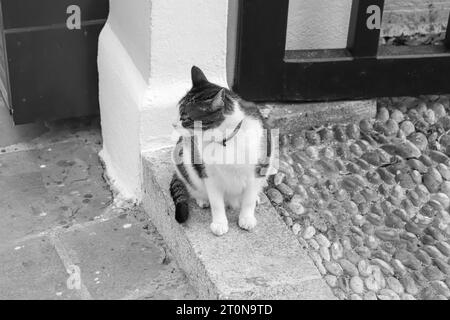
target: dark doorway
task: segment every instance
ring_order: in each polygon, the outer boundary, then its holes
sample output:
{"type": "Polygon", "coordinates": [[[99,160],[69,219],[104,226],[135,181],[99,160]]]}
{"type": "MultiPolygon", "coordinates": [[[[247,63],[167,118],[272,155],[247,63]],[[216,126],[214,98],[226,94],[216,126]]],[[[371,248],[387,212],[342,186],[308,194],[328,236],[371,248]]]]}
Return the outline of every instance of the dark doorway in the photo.
{"type": "Polygon", "coordinates": [[[98,114],[98,84],[97,57],[98,37],[108,15],[109,0],[0,0],[1,59],[0,75],[3,85],[1,91],[16,124],[22,124],[40,120],[50,120],[98,114]],[[70,30],[66,23],[69,16],[66,9],[72,5],[76,5],[80,8],[81,28],[70,30]]]}

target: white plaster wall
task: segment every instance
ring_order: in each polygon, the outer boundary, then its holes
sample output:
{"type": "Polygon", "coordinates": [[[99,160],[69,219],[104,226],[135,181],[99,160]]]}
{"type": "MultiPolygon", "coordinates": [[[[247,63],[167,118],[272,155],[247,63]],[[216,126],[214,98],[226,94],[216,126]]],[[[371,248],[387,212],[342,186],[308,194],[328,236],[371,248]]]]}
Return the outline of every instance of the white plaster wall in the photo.
{"type": "Polygon", "coordinates": [[[99,77],[99,95],[103,144],[103,149],[100,154],[106,166],[107,174],[114,186],[124,197],[137,200],[140,198],[141,176],[140,151],[140,109],[147,86],[141,73],[123,45],[108,23],[107,23],[101,33],[99,41],[99,55],[98,59],[99,77]]]}
{"type": "Polygon", "coordinates": [[[121,0],[110,0],[110,13],[108,21],[109,25],[130,56],[139,71],[145,79],[148,79],[150,74],[150,63],[149,59],[150,53],[150,38],[151,34],[150,21],[151,5],[152,1],[148,0],[133,0],[129,1],[121,0]]]}
{"type": "Polygon", "coordinates": [[[142,150],[148,150],[163,147],[174,143],[169,139],[173,130],[171,125],[175,119],[177,114],[176,104],[191,86],[190,70],[193,65],[200,67],[205,73],[209,80],[227,87],[227,36],[228,0],[191,0],[187,1],[171,0],[153,0],[151,13],[150,75],[148,88],[142,114],[141,133],[142,150]]]}
{"type": "Polygon", "coordinates": [[[103,140],[103,148],[101,156],[105,162],[108,175],[117,189],[126,197],[139,201],[142,197],[142,187],[141,152],[172,146],[174,142],[171,138],[172,126],[178,112],[176,104],[191,86],[190,71],[192,66],[196,65],[203,69],[210,80],[227,87],[227,36],[228,0],[191,0],[187,1],[171,0],[110,0],[111,8],[108,21],[100,36],[98,64],[99,68],[100,105],[103,140]]]}

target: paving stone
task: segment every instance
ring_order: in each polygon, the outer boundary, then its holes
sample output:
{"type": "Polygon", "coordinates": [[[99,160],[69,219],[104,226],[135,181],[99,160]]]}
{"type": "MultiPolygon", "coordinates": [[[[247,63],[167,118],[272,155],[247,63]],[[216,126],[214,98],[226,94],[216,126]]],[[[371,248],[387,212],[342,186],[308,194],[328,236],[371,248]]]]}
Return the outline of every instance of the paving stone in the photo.
{"type": "Polygon", "coordinates": [[[406,142],[400,142],[394,145],[395,144],[390,144],[382,146],[382,149],[389,153],[391,155],[395,156],[399,156],[405,159],[412,158],[419,158],[421,155],[421,151],[420,146],[418,147],[412,143],[408,141],[404,141],[406,142]]]}
{"type": "Polygon", "coordinates": [[[349,294],[350,292],[350,282],[348,278],[346,277],[338,277],[338,288],[342,290],[344,293],[349,294]]]}
{"type": "Polygon", "coordinates": [[[413,278],[408,275],[405,276],[400,279],[400,280],[405,289],[406,292],[412,295],[414,295],[418,294],[419,290],[413,278]]]}
{"type": "Polygon", "coordinates": [[[372,274],[375,280],[381,289],[385,288],[386,286],[386,280],[380,268],[376,265],[372,265],[372,274]]]}
{"type": "MultiPolygon", "coordinates": [[[[426,136],[419,132],[415,132],[417,133],[412,133],[408,138],[408,140],[412,142],[420,151],[423,151],[427,149],[428,143],[426,136]]],[[[420,154],[417,156],[420,157],[420,154]]]]}
{"type": "Polygon", "coordinates": [[[450,296],[450,290],[446,284],[442,281],[433,281],[432,280],[431,285],[435,290],[438,293],[442,295],[447,298],[449,298],[450,296]]]}
{"type": "MultiPolygon", "coordinates": [[[[431,226],[432,227],[427,227],[425,230],[426,233],[430,235],[437,241],[442,242],[446,241],[447,238],[437,229],[431,226]]],[[[444,243],[443,245],[445,245],[444,243]]]]}
{"type": "Polygon", "coordinates": [[[389,112],[387,108],[383,107],[381,108],[379,108],[377,114],[376,119],[381,122],[383,123],[387,121],[388,120],[390,116],[389,117],[389,112]]]}
{"type": "Polygon", "coordinates": [[[365,260],[361,260],[358,264],[358,268],[359,274],[363,277],[369,277],[372,273],[372,269],[369,263],[365,260]]]}
{"type": "Polygon", "coordinates": [[[391,275],[395,274],[394,273],[394,271],[392,268],[387,262],[380,259],[373,259],[372,258],[371,263],[377,266],[382,270],[384,274],[391,275]]]}
{"type": "Polygon", "coordinates": [[[415,253],[415,255],[419,261],[420,260],[424,265],[431,265],[432,261],[431,257],[424,251],[419,249],[415,253]]]}
{"type": "Polygon", "coordinates": [[[428,280],[432,281],[436,280],[440,280],[444,279],[445,276],[444,275],[437,267],[433,266],[428,266],[423,270],[423,274],[428,280]]]}
{"type": "Polygon", "coordinates": [[[358,254],[351,249],[352,250],[347,250],[345,253],[345,258],[349,261],[354,265],[357,266],[357,265],[362,259],[358,254]]]}
{"type": "Polygon", "coordinates": [[[380,290],[380,286],[379,285],[373,276],[372,275],[368,277],[364,280],[365,285],[367,289],[373,292],[377,292],[380,290]]]}
{"type": "Polygon", "coordinates": [[[407,271],[405,266],[397,259],[392,259],[391,264],[394,270],[395,274],[395,275],[399,276],[403,276],[407,274],[407,271]]]}
{"type": "Polygon", "coordinates": [[[438,192],[441,184],[443,182],[442,177],[439,172],[439,171],[433,168],[430,168],[429,170],[423,177],[424,184],[428,189],[430,193],[434,193],[438,192]]]}
{"type": "Polygon", "coordinates": [[[354,264],[349,261],[345,259],[341,259],[339,262],[340,265],[344,271],[344,273],[352,277],[357,276],[359,273],[357,268],[354,264]]]}
{"type": "Polygon", "coordinates": [[[362,279],[358,276],[355,276],[350,279],[350,287],[352,291],[358,294],[362,294],[364,291],[364,283],[362,279]]]}
{"type": "Polygon", "coordinates": [[[319,245],[324,247],[329,248],[331,245],[330,241],[322,234],[318,233],[320,234],[316,234],[315,239],[318,243],[319,245]]]}
{"type": "Polygon", "coordinates": [[[2,248],[0,252],[0,299],[5,300],[26,300],[35,299],[39,300],[54,299],[81,299],[83,295],[77,290],[70,290],[67,286],[67,280],[69,277],[64,265],[50,241],[46,238],[37,238],[12,246],[2,248]]]}
{"type": "Polygon", "coordinates": [[[308,226],[305,230],[302,236],[303,236],[303,238],[307,240],[313,238],[314,234],[315,236],[316,231],[314,227],[312,226],[308,226]]]}
{"type": "Polygon", "coordinates": [[[343,247],[341,243],[337,242],[333,242],[331,246],[331,252],[332,258],[336,261],[342,258],[343,256],[343,247]]]}
{"type": "Polygon", "coordinates": [[[330,261],[331,259],[330,253],[328,248],[326,247],[320,247],[319,252],[321,256],[324,261],[330,261]]]}
{"type": "Polygon", "coordinates": [[[363,299],[360,295],[356,294],[351,294],[350,296],[350,300],[363,300],[363,299]]]}
{"type": "Polygon", "coordinates": [[[413,133],[415,132],[415,128],[413,123],[412,122],[407,120],[408,121],[403,121],[400,125],[400,129],[403,131],[406,136],[408,136],[413,133]]]}
{"type": "Polygon", "coordinates": [[[382,240],[389,241],[395,241],[399,239],[399,232],[393,229],[385,228],[384,229],[380,229],[375,231],[375,235],[382,240]]]}
{"type": "MultiPolygon", "coordinates": [[[[104,171],[98,155],[101,148],[101,135],[99,126],[87,128],[81,122],[92,122],[92,120],[76,120],[52,122],[45,123],[49,128],[47,133],[23,145],[19,145],[10,153],[0,153],[0,204],[3,222],[0,226],[0,299],[85,299],[90,297],[89,291],[69,289],[77,282],[77,265],[69,265],[65,258],[66,267],[51,243],[43,234],[56,234],[74,225],[81,229],[80,223],[101,223],[102,218],[113,216],[117,214],[116,210],[122,212],[129,211],[122,203],[120,209],[115,209],[110,189],[103,177],[104,171]]],[[[168,284],[155,289],[147,285],[145,292],[134,292],[130,298],[143,299],[180,299],[186,281],[173,281],[174,277],[167,277],[164,281],[168,284]]],[[[81,271],[81,279],[85,274],[81,271]]]]}
{"type": "Polygon", "coordinates": [[[333,131],[328,128],[323,128],[317,133],[319,134],[322,141],[325,142],[329,142],[333,140],[334,136],[334,135],[333,131]]]}
{"type": "Polygon", "coordinates": [[[429,153],[430,158],[434,161],[440,164],[449,164],[450,158],[449,160],[448,156],[441,152],[436,150],[431,150],[429,153]]]}
{"type": "Polygon", "coordinates": [[[320,140],[320,135],[314,130],[309,130],[305,132],[305,136],[307,141],[308,142],[313,145],[317,145],[319,144],[321,139],[320,140]]]}
{"type": "Polygon", "coordinates": [[[338,277],[342,275],[343,273],[343,271],[341,267],[338,263],[334,262],[325,261],[324,264],[324,266],[329,273],[338,277]]]}
{"type": "Polygon", "coordinates": [[[285,197],[290,198],[294,195],[294,192],[290,187],[283,183],[282,183],[278,185],[277,188],[285,197]]]}
{"type": "Polygon", "coordinates": [[[428,288],[424,288],[420,293],[422,299],[425,300],[436,300],[436,295],[437,297],[436,291],[431,287],[426,287],[428,288]]]}
{"type": "Polygon", "coordinates": [[[346,129],[346,133],[349,139],[359,139],[360,137],[360,128],[355,124],[349,124],[346,129]]]}
{"type": "Polygon", "coordinates": [[[378,296],[379,300],[400,300],[400,297],[393,291],[389,289],[383,289],[381,290],[380,290],[377,296],[378,296]]]}
{"type": "Polygon", "coordinates": [[[404,265],[409,268],[415,270],[419,270],[421,266],[421,264],[419,260],[415,258],[412,254],[404,250],[398,250],[394,256],[397,259],[404,265]]]}
{"type": "Polygon", "coordinates": [[[294,215],[303,215],[305,212],[305,210],[303,206],[303,198],[299,195],[295,194],[297,195],[294,195],[288,204],[288,206],[291,211],[294,215]]]}
{"type": "Polygon", "coordinates": [[[416,300],[413,295],[408,294],[404,293],[400,295],[401,300],[416,300]]]}
{"type": "Polygon", "coordinates": [[[301,226],[299,224],[295,223],[292,227],[292,232],[293,230],[294,235],[298,235],[299,234],[301,230],[301,226]]]}
{"type": "Polygon", "coordinates": [[[388,277],[386,281],[389,288],[399,295],[401,295],[404,291],[403,285],[400,282],[397,278],[392,277],[388,277]]]}
{"type": "MultiPolygon", "coordinates": [[[[61,240],[68,251],[72,253],[74,260],[81,270],[83,282],[94,299],[121,299],[152,286],[156,288],[167,286],[175,286],[183,283],[184,276],[175,268],[173,263],[168,263],[166,253],[156,245],[156,241],[152,234],[147,234],[142,223],[130,218],[125,217],[114,219],[104,223],[91,226],[84,229],[71,231],[60,236],[61,240]]],[[[183,290],[187,297],[190,291],[180,286],[180,297],[183,290]]]]}
{"type": "Polygon", "coordinates": [[[334,289],[334,293],[337,298],[341,300],[345,300],[347,297],[346,293],[340,289],[336,289],[335,291],[334,289]]]}
{"type": "Polygon", "coordinates": [[[0,243],[15,240],[30,234],[35,234],[59,226],[69,226],[73,224],[90,221],[103,213],[112,199],[110,190],[103,178],[103,168],[97,154],[99,147],[94,147],[92,140],[85,142],[80,141],[55,143],[51,147],[0,155],[0,161],[2,165],[0,169],[0,206],[3,210],[3,222],[0,226],[0,243]]]}
{"type": "Polygon", "coordinates": [[[450,275],[450,268],[449,264],[444,261],[444,260],[437,258],[436,258],[433,260],[435,265],[439,268],[439,270],[448,276],[450,275]]]}
{"type": "Polygon", "coordinates": [[[2,176],[0,179],[0,190],[2,190],[0,197],[0,206],[2,209],[2,222],[0,225],[0,239],[2,243],[7,243],[25,236],[30,233],[38,233],[51,227],[54,223],[54,217],[48,217],[46,201],[44,200],[48,193],[40,173],[36,172],[32,173],[17,174],[13,176],[2,176]]]}
{"type": "Polygon", "coordinates": [[[284,180],[286,177],[285,173],[281,172],[278,172],[273,178],[275,186],[277,186],[281,184],[284,180]]]}
{"type": "Polygon", "coordinates": [[[450,257],[450,244],[449,244],[446,242],[442,241],[435,244],[436,247],[441,253],[447,257],[450,257]]]}
{"type": "Polygon", "coordinates": [[[378,300],[377,296],[375,292],[370,291],[366,293],[365,292],[364,299],[365,300],[378,300]]]}
{"type": "Polygon", "coordinates": [[[283,197],[281,193],[278,190],[274,189],[269,189],[267,192],[267,194],[270,200],[276,204],[278,204],[279,205],[283,203],[283,197]]]}

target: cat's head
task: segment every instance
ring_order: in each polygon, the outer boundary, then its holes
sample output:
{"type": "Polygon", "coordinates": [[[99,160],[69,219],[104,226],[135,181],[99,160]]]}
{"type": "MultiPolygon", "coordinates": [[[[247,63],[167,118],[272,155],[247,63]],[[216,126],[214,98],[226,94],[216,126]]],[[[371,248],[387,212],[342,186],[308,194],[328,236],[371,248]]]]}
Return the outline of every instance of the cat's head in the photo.
{"type": "Polygon", "coordinates": [[[225,88],[209,82],[203,72],[198,67],[193,66],[191,70],[192,83],[192,87],[183,98],[179,101],[179,124],[185,129],[194,129],[194,123],[201,124],[202,130],[208,130],[218,128],[224,122],[226,118],[233,115],[238,104],[237,102],[239,98],[236,94],[225,88]]]}

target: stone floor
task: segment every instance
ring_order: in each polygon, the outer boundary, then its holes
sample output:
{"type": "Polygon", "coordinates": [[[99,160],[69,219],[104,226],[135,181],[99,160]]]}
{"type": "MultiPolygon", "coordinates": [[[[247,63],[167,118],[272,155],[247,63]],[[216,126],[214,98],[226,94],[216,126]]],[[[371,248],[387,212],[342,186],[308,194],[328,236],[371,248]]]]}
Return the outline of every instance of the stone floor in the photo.
{"type": "Polygon", "coordinates": [[[390,300],[395,299],[440,299],[445,300],[450,298],[450,214],[450,109],[448,97],[430,96],[429,97],[385,99],[380,100],[376,119],[364,120],[359,124],[337,125],[314,128],[281,138],[282,150],[279,173],[272,179],[266,193],[302,245],[307,251],[328,284],[338,298],[355,300],[368,299],[390,300]]]}
{"type": "Polygon", "coordinates": [[[75,121],[61,121],[46,126],[36,125],[14,129],[3,127],[0,150],[0,299],[194,299],[196,295],[183,274],[171,258],[161,238],[140,207],[116,198],[103,177],[103,167],[97,155],[102,145],[98,119],[80,119],[75,121]]]}

